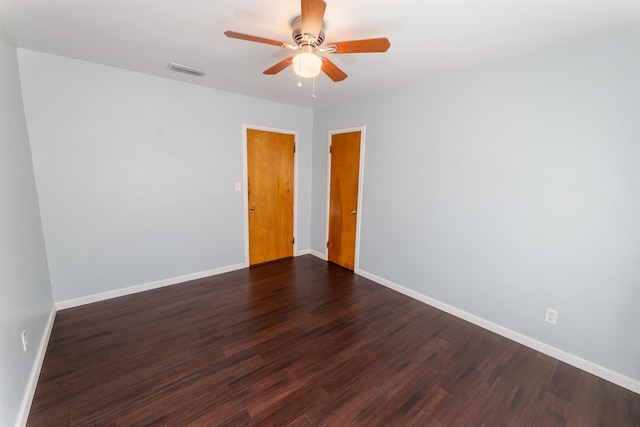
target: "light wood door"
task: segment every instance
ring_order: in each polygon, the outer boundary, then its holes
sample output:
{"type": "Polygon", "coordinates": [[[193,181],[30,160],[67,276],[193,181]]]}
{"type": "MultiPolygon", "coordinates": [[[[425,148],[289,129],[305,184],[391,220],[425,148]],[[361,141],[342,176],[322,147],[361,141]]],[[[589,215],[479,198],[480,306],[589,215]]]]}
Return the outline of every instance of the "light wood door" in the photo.
{"type": "Polygon", "coordinates": [[[329,223],[328,260],[353,271],[355,265],[355,258],[358,194],[360,159],[361,131],[350,132],[332,135],[331,140],[330,200],[329,223]]]}
{"type": "Polygon", "coordinates": [[[293,256],[293,245],[294,163],[295,135],[248,129],[247,134],[247,154],[249,222],[249,261],[251,265],[293,256]]]}

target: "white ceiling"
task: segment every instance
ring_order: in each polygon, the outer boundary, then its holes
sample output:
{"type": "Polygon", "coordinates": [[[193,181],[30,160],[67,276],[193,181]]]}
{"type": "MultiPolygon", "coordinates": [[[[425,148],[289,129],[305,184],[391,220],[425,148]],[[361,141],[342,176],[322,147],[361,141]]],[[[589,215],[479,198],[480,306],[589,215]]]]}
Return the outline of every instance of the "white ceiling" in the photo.
{"type": "Polygon", "coordinates": [[[327,42],[388,36],[392,45],[387,53],[332,55],[331,60],[348,74],[346,81],[335,83],[323,74],[316,79],[316,99],[311,99],[311,81],[305,81],[302,88],[296,87],[297,79],[290,67],[274,77],[263,75],[262,71],[289,55],[290,51],[273,46],[226,38],[222,32],[232,30],[291,43],[290,21],[300,12],[300,0],[243,0],[227,1],[167,0],[0,0],[0,14],[5,32],[17,46],[137,71],[308,108],[318,108],[368,94],[498,62],[555,46],[563,45],[640,25],[640,0],[627,1],[609,0],[493,0],[423,0],[419,1],[393,0],[328,0],[325,16],[327,42]],[[170,61],[209,71],[205,77],[195,77],[166,69],[170,61]]]}

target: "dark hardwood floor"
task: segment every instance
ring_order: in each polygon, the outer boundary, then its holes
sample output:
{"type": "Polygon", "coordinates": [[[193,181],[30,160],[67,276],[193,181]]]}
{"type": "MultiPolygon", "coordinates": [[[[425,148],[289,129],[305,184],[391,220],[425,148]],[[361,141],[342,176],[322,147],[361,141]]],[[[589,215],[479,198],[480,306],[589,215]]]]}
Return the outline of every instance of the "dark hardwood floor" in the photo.
{"type": "Polygon", "coordinates": [[[29,417],[28,426],[188,425],[361,426],[640,426],[640,396],[615,385],[393,291],[312,256],[304,256],[58,312],[29,417]]]}

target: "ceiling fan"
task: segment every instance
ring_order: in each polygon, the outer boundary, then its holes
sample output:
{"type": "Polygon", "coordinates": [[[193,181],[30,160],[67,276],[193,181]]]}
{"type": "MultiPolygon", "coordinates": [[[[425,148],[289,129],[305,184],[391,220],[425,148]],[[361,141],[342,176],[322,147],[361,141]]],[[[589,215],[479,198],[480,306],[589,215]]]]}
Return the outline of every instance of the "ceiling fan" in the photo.
{"type": "Polygon", "coordinates": [[[343,81],[348,75],[338,67],[325,56],[319,56],[317,52],[329,54],[340,54],[382,52],[387,51],[390,46],[388,38],[378,38],[328,43],[323,47],[323,43],[325,39],[323,18],[326,7],[325,0],[301,0],[301,15],[294,18],[291,24],[293,30],[292,35],[294,43],[288,43],[228,30],[224,33],[227,37],[278,46],[285,49],[298,50],[299,53],[288,57],[262,72],[268,75],[276,74],[293,64],[294,73],[303,78],[314,78],[322,71],[335,82],[343,81]]]}

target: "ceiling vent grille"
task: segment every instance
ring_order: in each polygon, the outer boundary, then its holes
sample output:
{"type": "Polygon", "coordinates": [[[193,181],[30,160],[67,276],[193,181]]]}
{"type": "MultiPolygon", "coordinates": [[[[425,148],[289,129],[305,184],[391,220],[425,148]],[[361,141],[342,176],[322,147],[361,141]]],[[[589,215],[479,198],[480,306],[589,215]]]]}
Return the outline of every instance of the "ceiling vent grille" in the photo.
{"type": "Polygon", "coordinates": [[[202,76],[207,74],[207,71],[201,70],[183,65],[175,63],[170,63],[168,67],[170,69],[174,71],[181,72],[187,74],[198,76],[202,76]]]}

